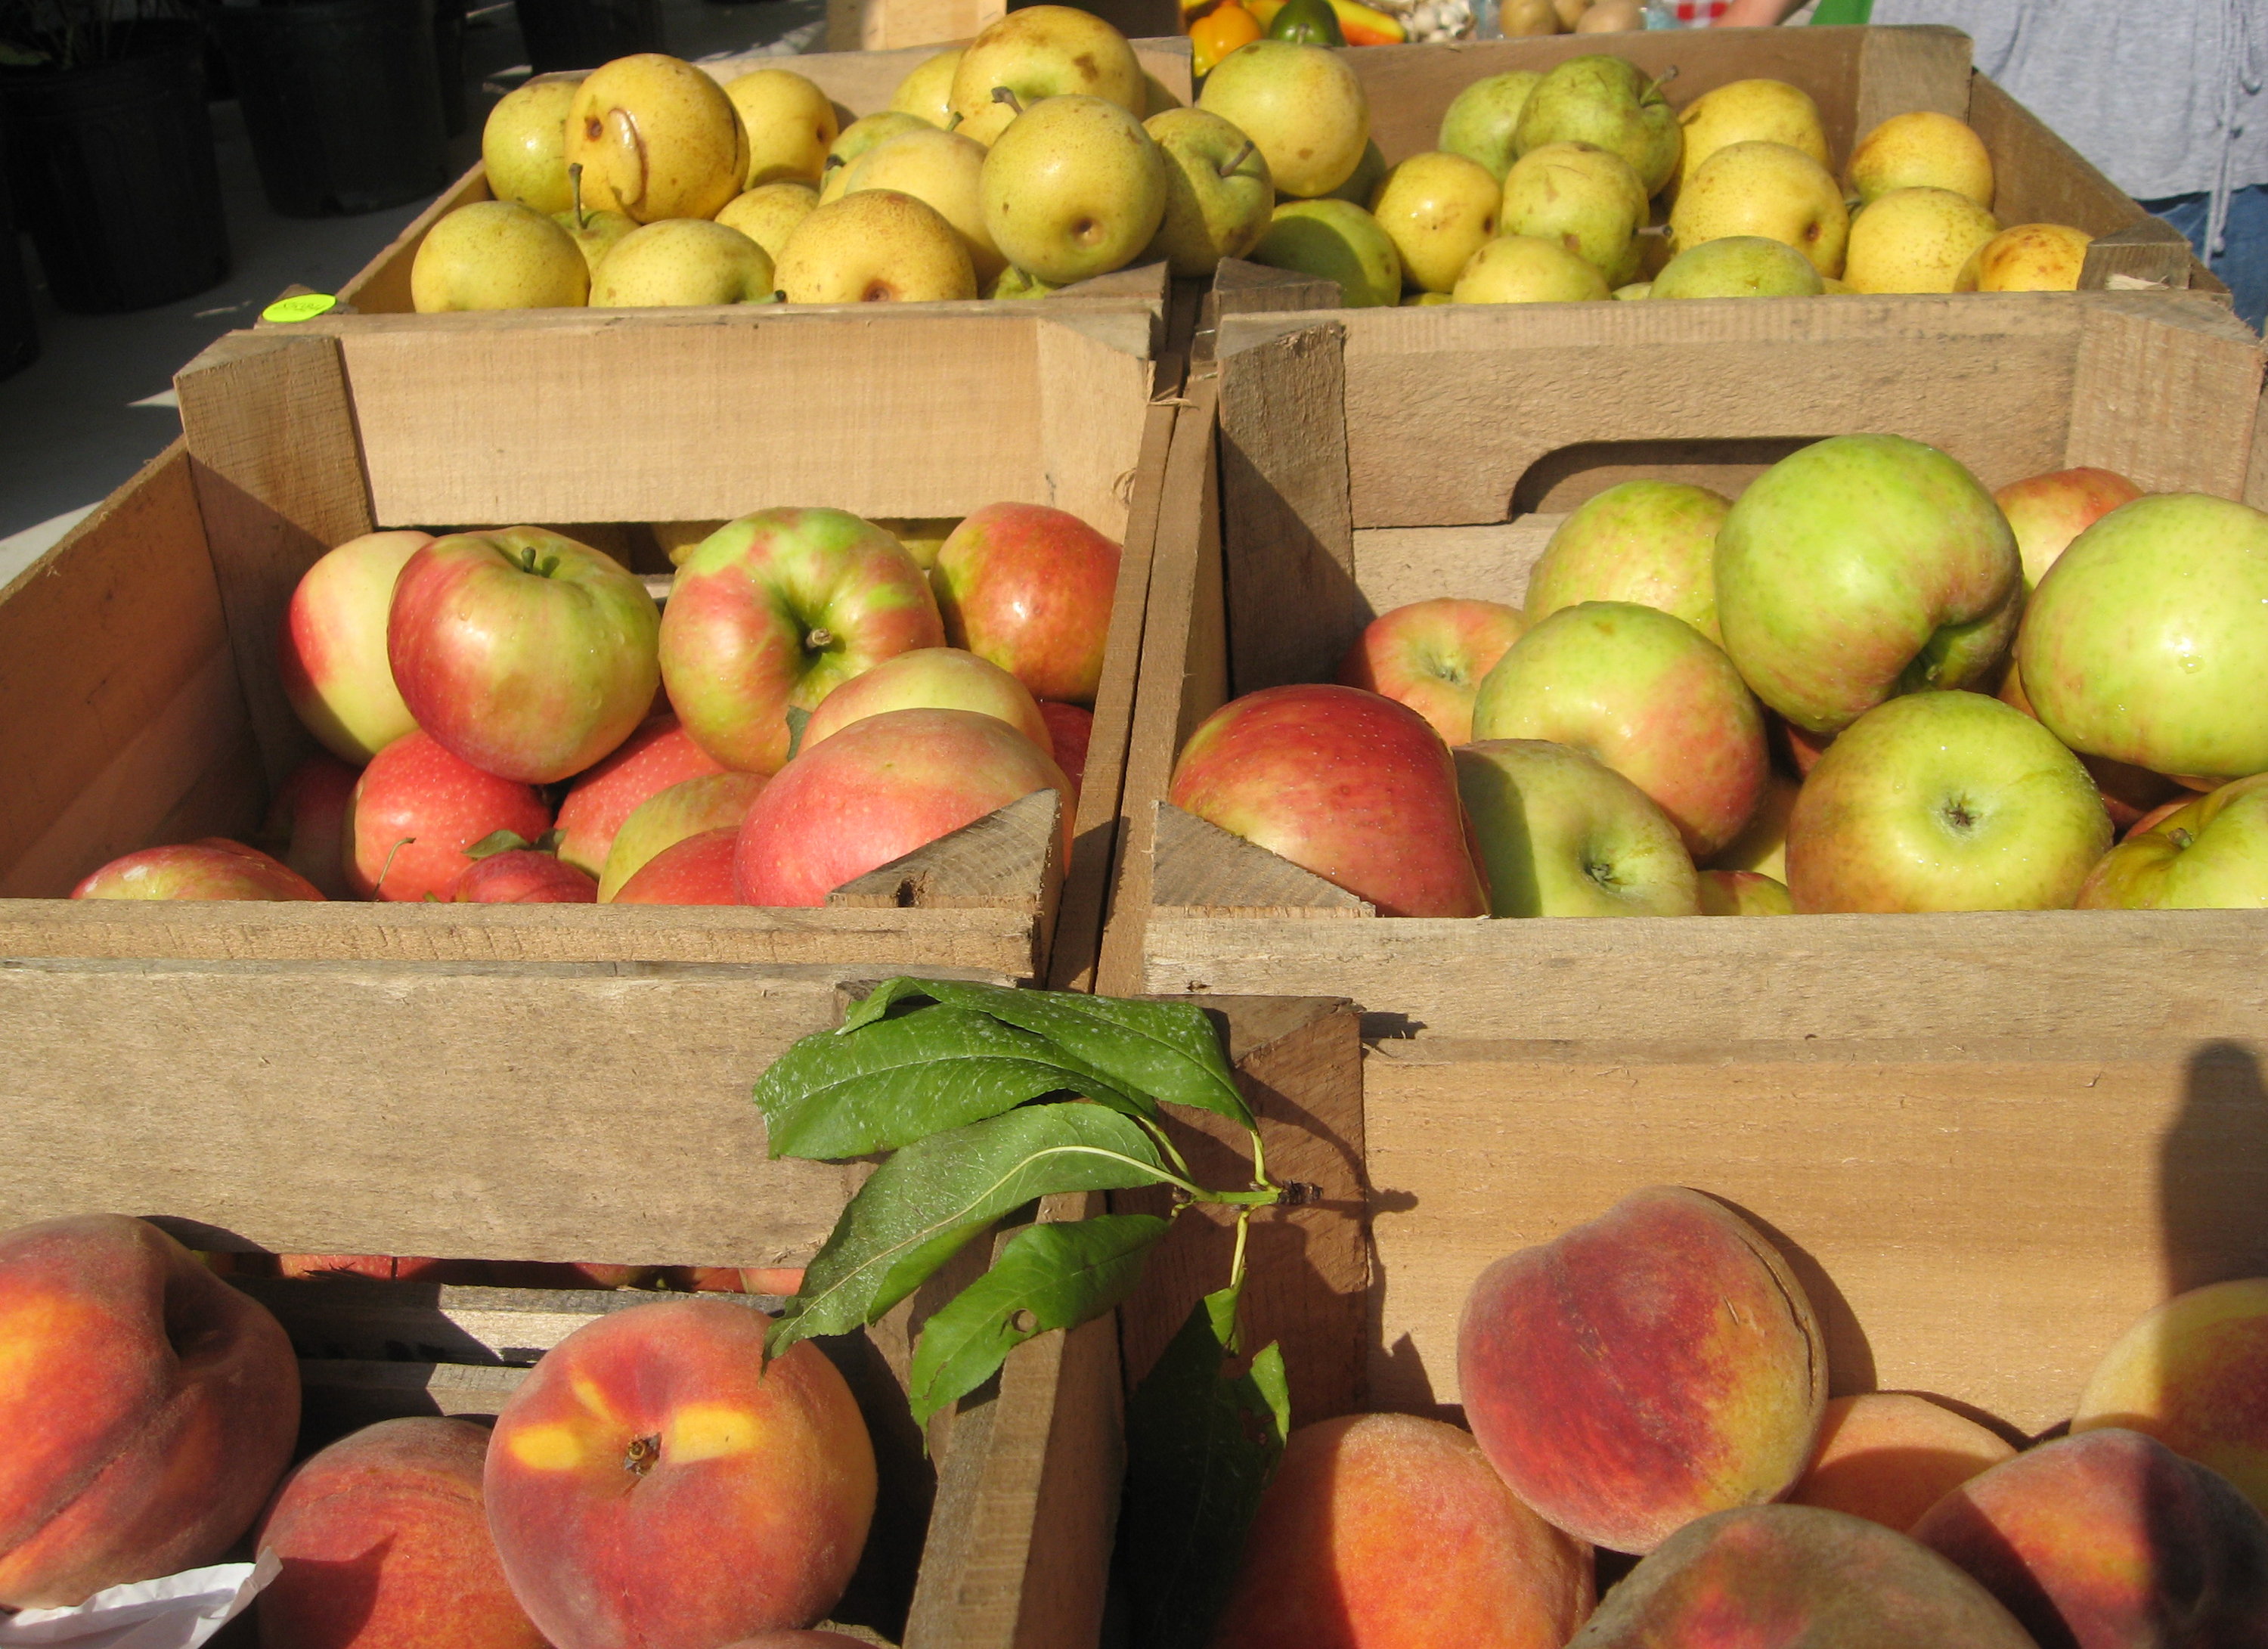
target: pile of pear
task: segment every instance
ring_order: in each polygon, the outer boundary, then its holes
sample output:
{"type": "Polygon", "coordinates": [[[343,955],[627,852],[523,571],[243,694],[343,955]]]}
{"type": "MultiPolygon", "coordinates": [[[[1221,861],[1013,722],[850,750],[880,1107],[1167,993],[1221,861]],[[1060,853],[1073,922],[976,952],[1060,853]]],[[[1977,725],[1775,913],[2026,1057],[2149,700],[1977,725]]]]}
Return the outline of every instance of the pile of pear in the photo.
{"type": "Polygon", "coordinates": [[[1351,175],[1368,141],[1368,114],[1353,77],[1330,51],[1298,46],[1254,58],[1263,72],[1230,77],[1253,123],[1241,125],[1210,106],[1186,107],[1142,67],[1127,39],[1103,19],[1067,6],[1035,5],[1008,13],[963,48],[937,53],[908,74],[885,110],[853,119],[810,79],[785,67],[763,67],[721,83],[697,66],[657,53],[619,58],[586,75],[538,76],[499,100],[483,129],[483,162],[491,199],[457,208],[431,227],[414,255],[411,297],[419,313],[519,308],[946,300],[1038,296],[1138,261],[1168,261],[1176,275],[1208,275],[1221,258],[1248,254],[1267,232],[1279,188],[1319,194],[1351,175]]]}

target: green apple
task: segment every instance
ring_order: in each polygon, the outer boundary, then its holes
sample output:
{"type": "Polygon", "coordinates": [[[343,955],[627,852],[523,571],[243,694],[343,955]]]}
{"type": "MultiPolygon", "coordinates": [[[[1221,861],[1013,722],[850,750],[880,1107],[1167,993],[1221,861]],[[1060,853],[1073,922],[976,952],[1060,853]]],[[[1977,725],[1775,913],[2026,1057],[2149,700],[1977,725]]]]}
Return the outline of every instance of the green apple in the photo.
{"type": "Polygon", "coordinates": [[[579,73],[536,76],[505,95],[490,111],[482,130],[482,157],[490,194],[495,199],[515,202],[552,217],[571,209],[572,202],[564,151],[566,115],[582,77],[579,73]]]}
{"type": "Polygon", "coordinates": [[[845,195],[877,188],[894,189],[929,204],[961,235],[980,287],[995,278],[1007,263],[985,226],[981,195],[981,178],[988,153],[984,146],[958,134],[933,129],[902,134],[874,145],[854,163],[842,188],[845,195]]]}
{"type": "Polygon", "coordinates": [[[1773,466],[1735,501],[1717,534],[1714,568],[1719,624],[1727,652],[1757,696],[1793,723],[1815,733],[1836,733],[1892,696],[1932,688],[1962,688],[1989,681],[2003,659],[2021,607],[2021,566],[2013,536],[1996,504],[1964,467],[1940,451],[1897,436],[1854,434],[1813,443],[1773,466]]]}
{"type": "Polygon", "coordinates": [[[1713,559],[1716,534],[1732,504],[1719,494],[1697,485],[1654,480],[1637,480],[1611,486],[1581,504],[1562,521],[1530,571],[1524,605],[1532,622],[1585,601],[1627,601],[1646,606],[1675,615],[1721,646],[1717,619],[1713,559]]]}
{"type": "Polygon", "coordinates": [[[1292,200],[1275,207],[1266,232],[1248,255],[1253,261],[1337,282],[1345,307],[1392,306],[1399,301],[1403,274],[1398,252],[1377,220],[1359,207],[1334,199],[1292,200]]]}
{"type": "Polygon", "coordinates": [[[1639,176],[1649,196],[1659,192],[1675,172],[1682,151],[1682,130],[1658,84],[1626,61],[1604,55],[1570,58],[1550,70],[1528,96],[1514,130],[1515,157],[1551,143],[1582,142],[1618,153],[1639,176]]]}
{"type": "Polygon", "coordinates": [[[1464,156],[1487,167],[1501,181],[1514,160],[1514,136],[1521,111],[1532,92],[1545,77],[1541,71],[1519,70],[1487,77],[1465,87],[1451,102],[1440,128],[1437,148],[1464,156]]]}
{"type": "Polygon", "coordinates": [[[965,240],[948,221],[926,203],[894,190],[864,189],[818,206],[792,230],[774,271],[779,290],[790,303],[836,303],[939,301],[975,298],[979,289],[965,240]]]}
{"type": "Polygon", "coordinates": [[[954,48],[929,57],[909,72],[894,91],[888,105],[889,110],[913,114],[941,129],[948,128],[952,119],[951,93],[954,78],[964,50],[954,48]]]}
{"type": "Polygon", "coordinates": [[[411,296],[416,313],[578,306],[586,301],[590,270],[574,239],[553,219],[515,202],[489,201],[471,203],[448,213],[428,231],[416,249],[411,269],[411,296]]]}
{"type": "Polygon", "coordinates": [[[1461,273],[1452,294],[1458,303],[1567,302],[1605,299],[1609,296],[1606,280],[1594,265],[1556,242],[1529,236],[1499,235],[1477,251],[1461,273]]]}
{"type": "MultiPolygon", "coordinates": [[[[1344,200],[1367,210],[1389,170],[1382,151],[1373,138],[1366,143],[1362,155],[1354,170],[1342,184],[1318,198],[1331,198],[1344,200]]],[[[1299,197],[1283,195],[1279,190],[1278,199],[1299,197]]]]}
{"type": "Polygon", "coordinates": [[[2229,783],[2187,804],[2146,829],[2131,835],[2099,861],[2077,898],[2079,909],[2214,909],[2268,907],[2268,771],[2229,783]]]}
{"type": "Polygon", "coordinates": [[[1678,253],[1652,281],[1648,296],[1653,298],[1820,296],[1825,290],[1822,276],[1802,253],[1776,239],[1756,235],[1736,235],[1706,241],[1678,253]]]}
{"type": "Polygon", "coordinates": [[[817,184],[830,149],[839,135],[838,119],[832,100],[811,80],[789,70],[764,67],[734,77],[724,89],[746,132],[748,155],[744,189],[776,181],[799,180],[817,184]]]}
{"type": "Polygon", "coordinates": [[[769,301],[775,292],[772,259],[749,237],[720,223],[694,218],[672,218],[644,225],[624,238],[607,254],[593,281],[589,299],[593,308],[728,305],[769,301]]]}
{"type": "Polygon", "coordinates": [[[1098,98],[1130,114],[1138,123],[1148,112],[1148,90],[1140,64],[1126,38],[1102,18],[1072,7],[1043,4],[1013,11],[983,28],[966,48],[954,74],[949,99],[956,132],[990,146],[1021,113],[1045,100],[1065,95],[1098,98]]]}
{"type": "Polygon", "coordinates": [[[746,186],[749,141],[732,101],[718,81],[690,63],[659,53],[641,53],[611,61],[585,77],[576,90],[567,117],[565,157],[569,166],[582,165],[583,204],[593,210],[622,211],[644,225],[672,217],[710,218],[746,186]]]}
{"type": "Polygon", "coordinates": [[[1308,200],[1330,194],[1354,174],[1370,141],[1370,111],[1361,84],[1337,51],[1309,44],[1260,39],[1233,51],[1211,70],[1198,98],[1197,107],[1219,114],[1253,138],[1266,158],[1277,189],[1288,195],[1308,200]]]}
{"type": "Polygon", "coordinates": [[[1792,898],[1786,885],[1764,873],[1749,871],[1707,869],[1697,872],[1699,913],[1704,916],[1772,916],[1794,914],[1792,898]]]}
{"type": "Polygon", "coordinates": [[[1690,916],[1698,913],[1697,875],[1673,823],[1631,782],[1580,750],[1544,740],[1504,740],[1470,743],[1454,749],[1460,794],[1479,846],[1495,917],[1690,916]]]}
{"type": "Polygon", "coordinates": [[[792,231],[819,203],[818,189],[799,180],[763,184],[736,197],[718,212],[715,221],[740,231],[758,243],[776,262],[792,231]]]}
{"type": "Polygon", "coordinates": [[[1097,97],[1071,94],[1035,102],[995,140],[981,167],[983,224],[1006,261],[1057,284],[1087,279],[1123,267],[1135,258],[1157,233],[1166,210],[1169,163],[1138,118],[1116,103],[1097,97]]]}
{"type": "Polygon", "coordinates": [[[1484,166],[1464,157],[1438,151],[1413,156],[1395,167],[1378,190],[1372,209],[1373,217],[1393,242],[1408,281],[1423,290],[1450,292],[1467,262],[1498,232],[1501,188],[1484,166]]]}
{"type": "Polygon", "coordinates": [[[1502,215],[1503,232],[1556,241],[1597,268],[1611,288],[1630,283],[1638,275],[1641,252],[1635,235],[1648,216],[1649,200],[1638,175],[1620,156],[1585,143],[1555,143],[1531,149],[1514,163],[1503,180],[1502,215]]]}
{"type": "Polygon", "coordinates": [[[2268,769],[2268,513],[2204,494],[2147,496],[2115,509],[2083,531],[2048,568],[2025,615],[2016,652],[2023,685],[2042,722],[2073,749],[2169,774],[2230,779],[2268,769]]]}
{"type": "Polygon", "coordinates": [[[1200,109],[1175,108],[1150,116],[1144,125],[1167,160],[1165,216],[1145,257],[1165,259],[1175,276],[1202,276],[1211,274],[1222,258],[1243,258],[1266,232],[1276,191],[1256,144],[1227,121],[1200,109]]]}
{"type": "Polygon", "coordinates": [[[1790,823],[1786,850],[1787,883],[1797,912],[1898,912],[2068,909],[2111,842],[2112,825],[2095,785],[2077,758],[2038,723],[1996,699],[1969,691],[1926,691],[1891,700],[1858,718],[1826,748],[1803,784],[1790,823]]]}

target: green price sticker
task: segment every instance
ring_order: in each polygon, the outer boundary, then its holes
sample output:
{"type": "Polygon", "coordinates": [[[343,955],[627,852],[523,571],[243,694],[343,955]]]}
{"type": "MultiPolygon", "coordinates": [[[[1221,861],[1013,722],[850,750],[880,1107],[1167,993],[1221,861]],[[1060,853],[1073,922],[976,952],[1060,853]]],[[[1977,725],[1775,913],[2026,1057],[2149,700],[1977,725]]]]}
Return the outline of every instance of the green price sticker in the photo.
{"type": "Polygon", "coordinates": [[[334,295],[309,292],[282,298],[268,306],[261,313],[261,320],[276,323],[291,323],[310,320],[330,311],[336,306],[337,300],[334,295]]]}

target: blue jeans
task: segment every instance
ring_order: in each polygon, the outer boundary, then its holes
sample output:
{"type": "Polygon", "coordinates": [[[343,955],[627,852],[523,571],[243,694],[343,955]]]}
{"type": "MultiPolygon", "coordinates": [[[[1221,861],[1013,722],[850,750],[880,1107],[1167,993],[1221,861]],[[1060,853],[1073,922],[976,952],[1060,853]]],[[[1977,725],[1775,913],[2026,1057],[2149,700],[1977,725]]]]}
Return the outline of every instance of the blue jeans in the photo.
{"type": "MultiPolygon", "coordinates": [[[[2211,270],[2233,291],[2235,313],[2257,331],[2268,329],[2268,184],[2236,189],[2230,197],[2222,252],[2209,260],[2211,270]]],[[[2211,198],[2203,192],[2140,202],[2144,208],[2180,231],[2192,244],[2201,259],[2206,256],[2203,243],[2211,198]]]]}

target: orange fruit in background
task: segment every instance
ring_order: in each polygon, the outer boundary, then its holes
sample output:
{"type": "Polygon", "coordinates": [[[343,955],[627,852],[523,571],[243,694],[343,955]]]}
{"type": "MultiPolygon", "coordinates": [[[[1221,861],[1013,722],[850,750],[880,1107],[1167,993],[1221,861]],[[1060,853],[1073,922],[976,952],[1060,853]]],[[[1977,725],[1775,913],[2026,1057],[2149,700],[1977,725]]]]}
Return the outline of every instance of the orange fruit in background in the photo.
{"type": "Polygon", "coordinates": [[[1192,72],[1202,77],[1224,58],[1244,45],[1260,38],[1262,31],[1257,21],[1234,0],[1227,0],[1189,27],[1193,47],[1192,72]]]}

